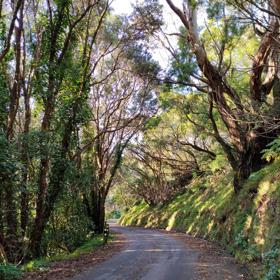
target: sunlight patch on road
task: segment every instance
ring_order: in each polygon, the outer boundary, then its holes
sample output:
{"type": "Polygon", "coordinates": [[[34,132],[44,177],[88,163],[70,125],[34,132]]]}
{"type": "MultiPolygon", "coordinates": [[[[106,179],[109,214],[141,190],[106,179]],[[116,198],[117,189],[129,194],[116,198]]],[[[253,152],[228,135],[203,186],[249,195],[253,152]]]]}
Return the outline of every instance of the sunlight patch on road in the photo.
{"type": "Polygon", "coordinates": [[[130,249],[122,251],[127,253],[132,252],[178,252],[183,250],[180,249],[172,249],[168,250],[164,249],[151,249],[137,250],[130,249]]]}

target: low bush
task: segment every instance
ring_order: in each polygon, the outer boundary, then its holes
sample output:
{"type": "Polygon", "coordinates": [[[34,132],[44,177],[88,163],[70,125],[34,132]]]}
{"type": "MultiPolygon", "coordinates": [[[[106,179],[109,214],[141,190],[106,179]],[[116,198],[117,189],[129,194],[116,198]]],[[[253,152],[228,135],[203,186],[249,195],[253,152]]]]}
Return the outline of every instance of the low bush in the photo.
{"type": "Polygon", "coordinates": [[[8,264],[2,264],[4,263],[0,264],[0,279],[3,280],[12,280],[19,279],[21,277],[22,273],[22,271],[16,266],[12,264],[6,263],[8,264]]]}

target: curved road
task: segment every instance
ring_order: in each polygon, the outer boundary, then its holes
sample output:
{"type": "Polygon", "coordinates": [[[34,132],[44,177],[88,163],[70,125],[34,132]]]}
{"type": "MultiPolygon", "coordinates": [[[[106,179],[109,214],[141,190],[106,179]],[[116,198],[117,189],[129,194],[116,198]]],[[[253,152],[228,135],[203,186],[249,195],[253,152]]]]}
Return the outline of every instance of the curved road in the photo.
{"type": "Polygon", "coordinates": [[[194,252],[188,249],[184,243],[170,236],[155,230],[119,227],[115,225],[110,225],[114,230],[123,234],[128,244],[125,249],[108,260],[96,266],[84,273],[74,278],[73,280],[194,280],[194,264],[197,259],[197,253],[194,252]]]}

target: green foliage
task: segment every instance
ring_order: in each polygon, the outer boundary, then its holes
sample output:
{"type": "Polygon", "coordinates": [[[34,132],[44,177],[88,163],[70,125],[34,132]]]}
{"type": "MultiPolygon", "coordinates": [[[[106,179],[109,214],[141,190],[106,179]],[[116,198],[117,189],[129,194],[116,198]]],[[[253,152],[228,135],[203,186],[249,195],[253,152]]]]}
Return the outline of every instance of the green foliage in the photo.
{"type": "Polygon", "coordinates": [[[267,272],[265,273],[264,280],[279,280],[280,278],[280,247],[275,245],[276,246],[273,246],[271,250],[265,253],[263,257],[265,265],[267,272]]]}
{"type": "Polygon", "coordinates": [[[19,175],[18,173],[20,169],[21,166],[18,158],[18,154],[16,148],[13,143],[9,143],[6,137],[6,135],[0,133],[0,180],[5,183],[5,180],[14,180],[18,179],[19,175]]]}
{"type": "Polygon", "coordinates": [[[134,11],[132,16],[135,23],[137,32],[134,33],[141,38],[141,37],[144,38],[148,35],[152,34],[159,30],[159,29],[163,24],[163,22],[162,5],[160,5],[158,0],[146,0],[140,5],[135,5],[134,7],[134,11]],[[150,12],[153,11],[153,13],[150,12]]]}
{"type": "Polygon", "coordinates": [[[108,218],[106,219],[119,219],[121,216],[121,212],[118,210],[114,210],[112,211],[108,213],[107,213],[106,217],[108,218]]]}
{"type": "Polygon", "coordinates": [[[270,162],[270,161],[274,160],[278,158],[280,154],[280,138],[277,138],[267,145],[267,148],[262,151],[263,155],[263,159],[264,159],[270,162]]]}
{"type": "Polygon", "coordinates": [[[251,262],[260,259],[260,254],[258,246],[255,244],[251,244],[248,239],[248,236],[245,235],[244,232],[240,232],[234,239],[234,244],[236,252],[236,254],[242,262],[251,262]]]}
{"type": "Polygon", "coordinates": [[[172,61],[168,74],[167,83],[169,78],[177,80],[179,83],[183,81],[183,85],[186,82],[191,82],[191,74],[197,73],[198,69],[193,53],[191,52],[191,48],[189,44],[186,43],[185,37],[187,36],[187,32],[186,29],[181,27],[180,29],[180,33],[181,35],[178,40],[178,49],[176,52],[176,56],[172,61]]]}
{"type": "Polygon", "coordinates": [[[12,280],[19,279],[21,277],[22,273],[19,267],[16,266],[12,264],[6,263],[8,264],[0,264],[0,279],[3,280],[12,280]]]}
{"type": "Polygon", "coordinates": [[[8,85],[8,84],[5,78],[5,74],[4,70],[1,65],[0,68],[0,89],[1,93],[0,98],[0,133],[2,133],[5,131],[7,114],[7,108],[9,100],[8,85]]]}
{"type": "Polygon", "coordinates": [[[224,9],[224,1],[216,0],[212,1],[208,1],[208,3],[206,11],[209,18],[211,19],[215,18],[216,19],[222,18],[224,15],[223,13],[224,9]]]}
{"type": "Polygon", "coordinates": [[[121,224],[143,226],[178,230],[211,240],[218,241],[228,248],[240,261],[248,264],[256,278],[261,280],[268,279],[274,280],[279,279],[279,265],[280,249],[278,236],[280,228],[279,219],[276,218],[280,210],[280,194],[279,171],[280,161],[275,161],[274,163],[251,175],[245,184],[243,189],[239,195],[235,195],[231,188],[232,175],[226,168],[194,179],[184,194],[178,196],[167,204],[163,206],[151,207],[142,202],[141,204],[130,208],[120,219],[121,224]],[[261,271],[256,271],[253,263],[257,263],[261,271]]]}
{"type": "Polygon", "coordinates": [[[78,247],[93,238],[94,233],[92,220],[86,215],[85,208],[82,200],[79,196],[79,192],[78,187],[82,190],[87,182],[88,177],[83,177],[81,173],[77,173],[72,165],[67,171],[65,176],[66,180],[64,181],[63,190],[60,195],[49,224],[44,235],[42,247],[47,250],[50,256],[54,256],[60,254],[64,251],[73,252],[78,247]]]}
{"type": "Polygon", "coordinates": [[[212,161],[211,162],[209,165],[211,171],[214,172],[221,170],[223,170],[226,164],[227,165],[228,163],[226,157],[223,155],[217,155],[215,159],[212,161]]]}
{"type": "Polygon", "coordinates": [[[127,58],[133,62],[132,67],[134,73],[140,76],[147,76],[152,78],[156,78],[160,70],[160,67],[158,63],[153,58],[151,54],[143,44],[136,44],[128,47],[126,51],[127,58]]]}
{"type": "MultiPolygon", "coordinates": [[[[73,252],[69,253],[70,252],[66,253],[65,252],[52,256],[39,259],[36,259],[29,262],[22,267],[21,266],[21,271],[31,271],[39,269],[41,270],[43,269],[47,269],[53,262],[66,260],[73,259],[78,257],[82,254],[91,252],[97,248],[103,245],[103,236],[101,235],[97,235],[95,236],[94,236],[89,240],[81,245],[80,247],[76,248],[73,252]]],[[[109,236],[109,240],[113,240],[113,236],[109,236]]]]}
{"type": "Polygon", "coordinates": [[[235,241],[234,243],[236,247],[242,250],[243,250],[247,249],[248,245],[248,238],[243,234],[245,233],[241,232],[235,237],[235,241]]]}
{"type": "Polygon", "coordinates": [[[146,124],[145,128],[148,129],[150,129],[158,126],[161,120],[161,117],[159,116],[155,116],[151,118],[150,118],[146,124]]]}

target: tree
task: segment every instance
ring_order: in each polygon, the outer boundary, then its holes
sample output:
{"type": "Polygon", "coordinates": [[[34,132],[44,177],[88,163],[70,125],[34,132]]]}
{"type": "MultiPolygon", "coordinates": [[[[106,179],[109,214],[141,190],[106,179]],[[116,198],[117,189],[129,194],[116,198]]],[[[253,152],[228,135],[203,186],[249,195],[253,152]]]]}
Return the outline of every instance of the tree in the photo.
{"type": "MultiPolygon", "coordinates": [[[[208,164],[217,157],[212,148],[216,153],[215,144],[208,141],[203,136],[202,132],[199,133],[196,126],[189,122],[186,116],[186,105],[193,103],[196,109],[200,108],[203,122],[205,123],[205,117],[203,113],[203,107],[205,105],[198,94],[194,95],[183,95],[170,92],[162,92],[159,97],[159,109],[157,115],[150,119],[146,125],[145,130],[142,137],[133,143],[130,144],[124,158],[124,163],[118,175],[123,179],[123,183],[130,192],[144,200],[148,204],[152,206],[166,203],[176,195],[186,189],[188,185],[196,176],[200,176],[209,170],[208,164]]],[[[208,131],[204,131],[205,135],[208,131]]],[[[198,118],[196,113],[196,120],[198,118]]]]}
{"type": "Polygon", "coordinates": [[[106,76],[110,73],[109,78],[100,77],[101,82],[94,83],[91,93],[90,103],[92,115],[92,119],[85,131],[89,129],[94,132],[91,139],[86,140],[90,143],[91,152],[89,150],[91,162],[93,169],[91,188],[88,194],[85,194],[85,201],[88,211],[88,215],[92,218],[95,225],[95,229],[98,233],[102,233],[104,228],[105,210],[105,201],[110,189],[114,184],[117,171],[121,164],[123,154],[128,144],[133,138],[143,127],[148,119],[153,115],[154,109],[150,102],[153,97],[153,91],[155,86],[150,79],[141,77],[133,72],[133,68],[129,66],[131,62],[123,57],[121,61],[115,62],[119,55],[124,55],[122,50],[118,50],[116,56],[111,57],[109,61],[104,61],[101,65],[102,71],[106,76]],[[106,71],[106,64],[109,62],[112,68],[106,71]]]}
{"type": "Polygon", "coordinates": [[[15,263],[59,250],[47,239],[55,234],[51,225],[58,231],[63,230],[63,226],[58,226],[53,213],[58,213],[57,209],[61,209],[61,225],[65,224],[65,212],[82,214],[86,203],[80,199],[80,195],[89,199],[91,210],[89,216],[92,221],[84,217],[86,227],[83,231],[92,231],[91,225],[93,220],[97,232],[102,232],[104,223],[104,204],[108,191],[114,183],[115,175],[120,165],[124,151],[129,142],[143,127],[145,122],[154,112],[155,89],[157,85],[152,78],[158,69],[148,52],[143,49],[147,46],[146,33],[137,28],[141,22],[141,18],[118,17],[112,14],[109,1],[102,0],[82,1],[31,1],[1,1],[0,6],[0,87],[2,93],[0,97],[0,176],[1,180],[0,197],[0,255],[3,260],[15,263]],[[65,191],[70,189],[79,194],[76,198],[77,209],[67,210],[70,199],[65,191]],[[90,189],[86,189],[86,182],[90,182],[90,189]],[[64,198],[67,202],[65,206],[61,202],[64,198]],[[80,178],[83,174],[87,175],[84,180],[80,178]]]}
{"type": "Polygon", "coordinates": [[[11,10],[11,17],[1,18],[4,36],[5,26],[10,26],[3,44],[1,51],[1,88],[7,96],[1,97],[1,153],[4,165],[1,171],[2,185],[0,192],[0,210],[4,218],[1,222],[1,246],[3,250],[2,255],[10,261],[14,262],[27,257],[37,257],[42,254],[41,242],[46,226],[53,211],[58,197],[63,190],[65,182],[65,174],[69,167],[70,158],[69,154],[72,148],[73,134],[79,124],[84,122],[85,117],[80,114],[87,106],[88,84],[90,53],[96,42],[97,35],[108,12],[108,3],[104,1],[73,2],[69,1],[17,1],[8,6],[8,1],[1,1],[1,15],[11,10]],[[61,114],[67,115],[66,119],[60,123],[56,121],[61,118],[61,114]],[[31,212],[36,204],[34,221],[31,212]],[[17,219],[20,212],[20,221],[17,219]]]}
{"type": "Polygon", "coordinates": [[[208,95],[209,103],[209,118],[212,124],[215,139],[222,147],[235,173],[234,186],[236,193],[240,190],[245,179],[253,172],[261,168],[264,163],[261,157],[261,152],[271,140],[276,137],[278,129],[278,124],[276,120],[279,116],[275,109],[278,105],[277,98],[274,99],[274,103],[268,104],[265,102],[271,92],[276,96],[278,95],[278,80],[277,76],[278,70],[277,66],[278,56],[277,51],[279,47],[277,40],[278,36],[279,24],[277,5],[276,1],[269,1],[267,11],[260,10],[257,4],[253,4],[248,0],[248,7],[237,1],[242,12],[246,12],[245,8],[249,7],[252,5],[267,16],[269,15],[269,22],[261,36],[258,49],[254,57],[252,65],[250,69],[251,73],[247,87],[244,91],[240,91],[232,85],[230,74],[231,64],[225,60],[225,48],[230,40],[231,32],[229,27],[230,15],[224,15],[223,36],[221,41],[217,43],[219,54],[219,60],[214,62],[209,60],[207,49],[201,37],[197,21],[197,12],[200,4],[196,1],[186,1],[182,10],[175,6],[171,0],[167,0],[168,4],[173,11],[180,19],[187,32],[184,43],[190,46],[199,69],[200,78],[198,84],[193,83],[191,86],[201,90],[203,85],[203,91],[208,95]],[[213,115],[214,110],[217,110],[227,130],[230,142],[222,136],[217,125],[213,115]],[[248,100],[249,104],[243,101],[248,100]]]}

